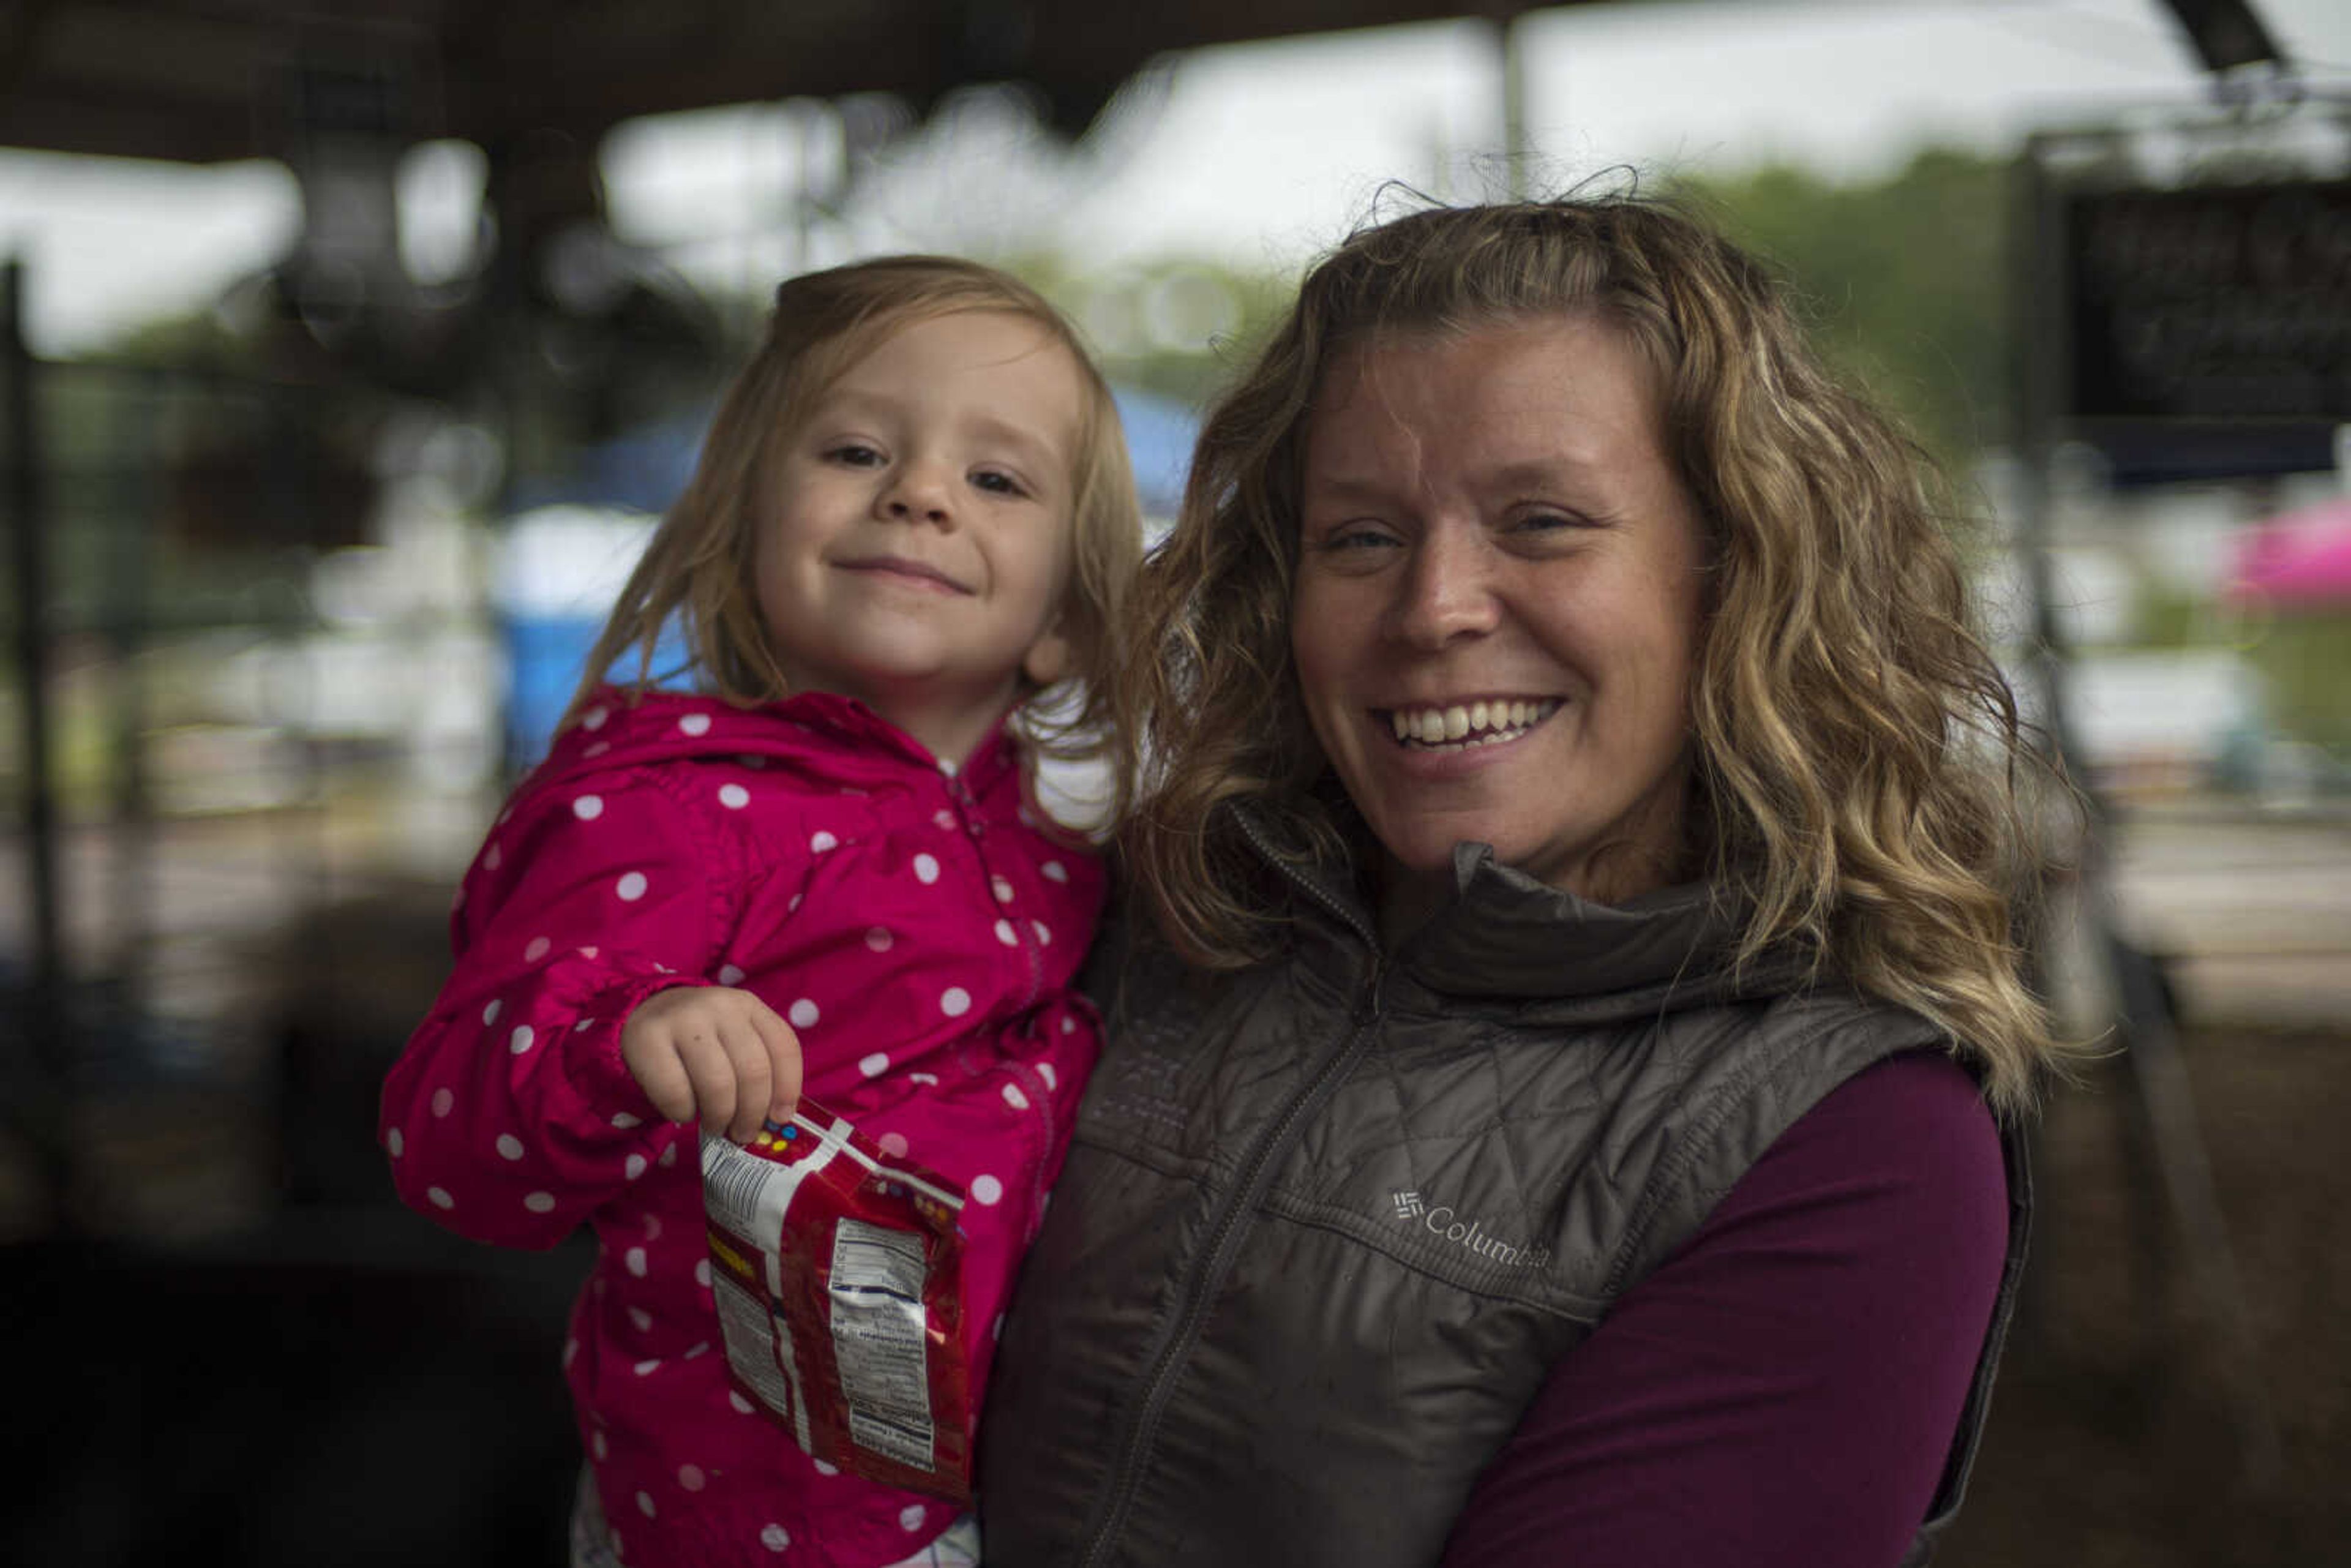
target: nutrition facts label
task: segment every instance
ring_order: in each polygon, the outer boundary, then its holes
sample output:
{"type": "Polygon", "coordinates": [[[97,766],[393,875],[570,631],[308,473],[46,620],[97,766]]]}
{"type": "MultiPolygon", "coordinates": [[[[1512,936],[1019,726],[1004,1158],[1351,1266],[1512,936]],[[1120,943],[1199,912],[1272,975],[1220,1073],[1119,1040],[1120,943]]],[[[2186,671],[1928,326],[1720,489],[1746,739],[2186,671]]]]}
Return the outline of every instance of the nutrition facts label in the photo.
{"type": "Polygon", "coordinates": [[[829,1285],[831,1333],[852,1438],[860,1446],[907,1465],[926,1469],[934,1463],[934,1432],[925,1362],[927,1344],[922,1291],[925,1270],[921,1236],[844,1218],[837,1228],[829,1285]]]}

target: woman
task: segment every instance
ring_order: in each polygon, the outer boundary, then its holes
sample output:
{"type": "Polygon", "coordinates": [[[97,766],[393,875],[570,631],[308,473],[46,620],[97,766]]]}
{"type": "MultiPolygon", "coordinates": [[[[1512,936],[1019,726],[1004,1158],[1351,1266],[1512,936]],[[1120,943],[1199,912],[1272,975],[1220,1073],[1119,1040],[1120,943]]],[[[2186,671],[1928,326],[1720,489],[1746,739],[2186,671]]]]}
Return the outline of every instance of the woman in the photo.
{"type": "Polygon", "coordinates": [[[1311,271],[1290,318],[1207,423],[1178,528],[1149,568],[1138,657],[1124,693],[1142,784],[1120,842],[1138,911],[1097,953],[1110,1043],[1004,1335],[981,1457],[991,1564],[1029,1564],[1886,1563],[1919,1557],[1958,1504],[2012,1296],[2029,1202],[2012,1126],[2053,1046],[2020,970],[2025,753],[2008,688],[1966,622],[1964,580],[1918,454],[1822,372],[1768,276],[1704,225],[1658,203],[1604,199],[1419,212],[1361,232],[1311,271]]]}

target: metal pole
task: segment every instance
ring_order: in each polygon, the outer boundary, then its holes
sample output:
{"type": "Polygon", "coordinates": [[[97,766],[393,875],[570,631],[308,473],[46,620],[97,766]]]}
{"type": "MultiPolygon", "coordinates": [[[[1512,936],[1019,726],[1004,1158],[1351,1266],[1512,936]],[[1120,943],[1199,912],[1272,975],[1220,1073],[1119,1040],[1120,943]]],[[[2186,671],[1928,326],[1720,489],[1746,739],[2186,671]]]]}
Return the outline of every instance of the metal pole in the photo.
{"type": "Polygon", "coordinates": [[[53,781],[49,639],[47,634],[48,530],[44,461],[37,408],[37,365],[25,335],[25,265],[13,256],[0,267],[0,356],[5,362],[8,481],[22,756],[27,913],[26,991],[17,1016],[34,1092],[16,1103],[41,1158],[61,1213],[67,1185],[65,1138],[47,1103],[62,1090],[72,1058],[65,1013],[57,845],[57,810],[53,781]]]}

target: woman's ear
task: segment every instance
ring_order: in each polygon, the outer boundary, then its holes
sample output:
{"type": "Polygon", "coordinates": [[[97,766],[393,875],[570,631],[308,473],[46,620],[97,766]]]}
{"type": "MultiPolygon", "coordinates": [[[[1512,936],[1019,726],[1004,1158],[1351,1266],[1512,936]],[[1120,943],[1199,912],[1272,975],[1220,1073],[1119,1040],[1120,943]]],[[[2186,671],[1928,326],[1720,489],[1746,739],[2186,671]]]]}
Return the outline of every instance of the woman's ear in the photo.
{"type": "Polygon", "coordinates": [[[1058,620],[1026,651],[1021,663],[1021,673],[1033,687],[1040,690],[1051,685],[1070,674],[1073,660],[1073,650],[1069,639],[1061,632],[1058,620]]]}

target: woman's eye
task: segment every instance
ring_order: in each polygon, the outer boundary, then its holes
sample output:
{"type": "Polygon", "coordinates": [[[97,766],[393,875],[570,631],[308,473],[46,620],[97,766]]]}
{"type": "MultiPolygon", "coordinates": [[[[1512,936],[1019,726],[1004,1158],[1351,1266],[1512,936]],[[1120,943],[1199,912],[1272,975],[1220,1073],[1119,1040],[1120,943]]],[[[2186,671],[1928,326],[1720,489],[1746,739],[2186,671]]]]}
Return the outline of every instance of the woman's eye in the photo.
{"type": "Polygon", "coordinates": [[[1396,543],[1395,537],[1385,530],[1366,526],[1353,525],[1333,528],[1323,534],[1318,542],[1318,548],[1327,551],[1340,552],[1366,551],[1396,543]]]}
{"type": "Polygon", "coordinates": [[[1569,515],[1553,511],[1538,511],[1522,516],[1512,526],[1515,531],[1530,533],[1541,533],[1578,528],[1583,525],[1580,519],[1569,515]]]}

